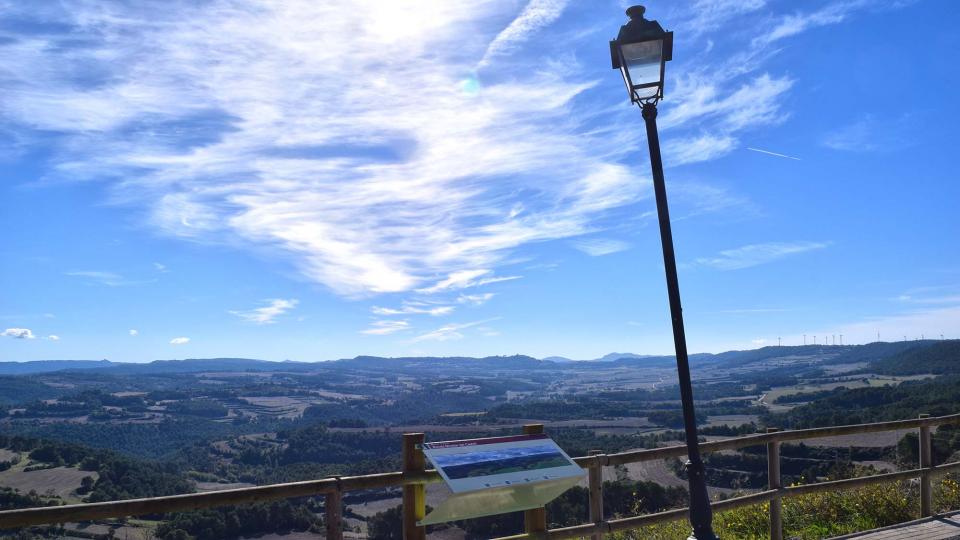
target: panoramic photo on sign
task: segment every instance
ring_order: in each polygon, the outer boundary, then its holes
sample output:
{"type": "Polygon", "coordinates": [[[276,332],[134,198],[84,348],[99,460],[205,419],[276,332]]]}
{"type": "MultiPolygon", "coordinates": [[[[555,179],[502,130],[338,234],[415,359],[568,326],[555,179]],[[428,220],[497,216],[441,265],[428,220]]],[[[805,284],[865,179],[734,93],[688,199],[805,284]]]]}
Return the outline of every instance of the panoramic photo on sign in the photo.
{"type": "Polygon", "coordinates": [[[421,523],[430,524],[529,509],[542,506],[579,482],[586,474],[554,441],[544,434],[525,435],[450,441],[423,444],[423,452],[443,478],[453,494],[439,505],[421,523]]]}

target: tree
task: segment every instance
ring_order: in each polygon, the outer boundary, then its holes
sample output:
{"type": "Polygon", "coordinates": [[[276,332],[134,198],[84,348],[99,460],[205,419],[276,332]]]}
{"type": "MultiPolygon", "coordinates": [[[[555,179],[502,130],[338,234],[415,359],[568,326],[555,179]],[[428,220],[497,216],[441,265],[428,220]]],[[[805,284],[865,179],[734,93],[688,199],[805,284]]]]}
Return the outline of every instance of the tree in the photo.
{"type": "Polygon", "coordinates": [[[382,512],[378,512],[368,520],[368,535],[371,540],[402,540],[403,536],[402,514],[402,510],[400,506],[396,506],[382,512]]]}
{"type": "Polygon", "coordinates": [[[82,478],[80,486],[76,489],[76,493],[80,495],[86,494],[92,491],[95,484],[95,480],[90,476],[86,476],[82,478]]]}

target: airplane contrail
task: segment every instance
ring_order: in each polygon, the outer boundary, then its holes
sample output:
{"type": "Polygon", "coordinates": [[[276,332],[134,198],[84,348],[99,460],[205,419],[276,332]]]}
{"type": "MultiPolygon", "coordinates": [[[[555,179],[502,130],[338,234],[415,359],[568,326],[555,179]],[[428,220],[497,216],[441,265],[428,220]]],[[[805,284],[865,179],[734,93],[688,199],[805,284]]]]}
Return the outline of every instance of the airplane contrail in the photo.
{"type": "Polygon", "coordinates": [[[745,149],[749,150],[778,157],[780,157],[794,160],[801,161],[801,159],[796,157],[774,152],[756,148],[748,147],[745,149]]]}

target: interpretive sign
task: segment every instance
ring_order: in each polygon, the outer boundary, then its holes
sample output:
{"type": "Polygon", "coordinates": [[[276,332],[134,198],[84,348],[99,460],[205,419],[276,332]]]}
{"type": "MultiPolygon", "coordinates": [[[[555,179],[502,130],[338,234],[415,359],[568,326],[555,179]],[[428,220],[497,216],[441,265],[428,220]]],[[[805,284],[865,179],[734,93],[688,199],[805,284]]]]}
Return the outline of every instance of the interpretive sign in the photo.
{"type": "Polygon", "coordinates": [[[545,504],[579,482],[585,473],[554,441],[544,434],[524,435],[429,443],[423,445],[423,452],[443,478],[453,494],[422,520],[421,525],[431,524],[537,508],[545,504]]]}

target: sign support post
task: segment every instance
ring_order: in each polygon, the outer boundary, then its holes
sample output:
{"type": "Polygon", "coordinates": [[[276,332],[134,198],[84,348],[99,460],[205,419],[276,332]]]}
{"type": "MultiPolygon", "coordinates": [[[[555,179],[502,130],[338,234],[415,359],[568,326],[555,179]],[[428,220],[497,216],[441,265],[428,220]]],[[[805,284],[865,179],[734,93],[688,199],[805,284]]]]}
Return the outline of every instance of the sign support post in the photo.
{"type": "MultiPolygon", "coordinates": [[[[539,532],[543,532],[547,530],[545,507],[541,507],[525,511],[524,519],[525,527],[525,532],[529,534],[539,532]]],[[[527,424],[523,426],[523,434],[540,434],[544,433],[544,428],[543,424],[527,424]]]]}
{"type": "MultiPolygon", "coordinates": [[[[426,516],[425,493],[425,483],[404,485],[402,500],[403,522],[403,540],[426,540],[425,526],[418,526],[418,522],[426,516]]],[[[409,433],[403,435],[402,460],[404,473],[422,473],[425,469],[425,458],[421,448],[425,438],[424,433],[409,433]]]]}

